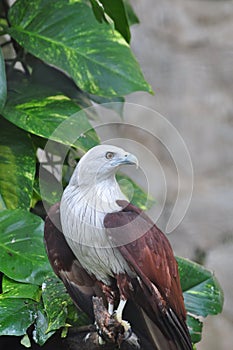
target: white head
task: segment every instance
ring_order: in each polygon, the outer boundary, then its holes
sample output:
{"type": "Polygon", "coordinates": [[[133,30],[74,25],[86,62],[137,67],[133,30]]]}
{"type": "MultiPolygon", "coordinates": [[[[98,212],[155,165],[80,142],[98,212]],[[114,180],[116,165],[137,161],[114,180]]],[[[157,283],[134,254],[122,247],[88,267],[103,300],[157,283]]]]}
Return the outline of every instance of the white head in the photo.
{"type": "Polygon", "coordinates": [[[70,183],[72,185],[84,186],[94,182],[100,182],[114,176],[119,166],[126,164],[133,164],[138,166],[138,161],[136,157],[132,154],[118,147],[111,145],[98,145],[89,150],[81,159],[78,164],[72,176],[70,183]]]}

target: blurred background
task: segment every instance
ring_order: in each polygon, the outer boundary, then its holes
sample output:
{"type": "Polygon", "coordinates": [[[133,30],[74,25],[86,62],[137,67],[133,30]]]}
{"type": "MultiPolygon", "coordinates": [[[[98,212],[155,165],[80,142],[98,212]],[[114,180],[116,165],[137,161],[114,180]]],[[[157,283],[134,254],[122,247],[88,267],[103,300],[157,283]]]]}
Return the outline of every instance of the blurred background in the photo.
{"type": "MultiPolygon", "coordinates": [[[[155,92],[154,96],[144,93],[135,93],[128,97],[127,101],[140,104],[158,111],[170,121],[181,134],[190,152],[194,170],[194,188],[191,204],[183,221],[169,237],[176,254],[196,260],[214,271],[224,290],[225,300],[223,314],[213,317],[208,317],[205,322],[202,342],[197,346],[198,350],[230,350],[233,342],[233,234],[232,230],[233,214],[233,158],[232,154],[233,142],[233,1],[195,0],[150,0],[144,1],[136,0],[132,3],[141,23],[132,27],[132,47],[147,79],[155,92]]],[[[172,186],[178,187],[170,173],[168,197],[166,204],[167,212],[172,205],[173,193],[172,186]]],[[[142,118],[141,113],[134,115],[135,120],[143,126],[147,125],[153,132],[153,119],[142,118]]],[[[165,156],[162,160],[162,167],[169,167],[165,156]]],[[[148,141],[146,137],[143,142],[146,146],[148,141]]],[[[166,221],[166,210],[162,220],[166,221]]]]}

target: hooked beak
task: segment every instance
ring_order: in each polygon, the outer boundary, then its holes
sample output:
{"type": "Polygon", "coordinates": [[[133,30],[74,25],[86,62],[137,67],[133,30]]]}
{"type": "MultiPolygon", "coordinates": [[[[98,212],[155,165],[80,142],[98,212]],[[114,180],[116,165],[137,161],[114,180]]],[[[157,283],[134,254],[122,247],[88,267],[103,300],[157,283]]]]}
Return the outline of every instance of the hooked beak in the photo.
{"type": "Polygon", "coordinates": [[[125,155],[113,161],[112,164],[113,166],[124,165],[136,165],[136,168],[140,167],[139,166],[139,164],[138,160],[135,155],[134,155],[130,153],[126,153],[125,155]]]}

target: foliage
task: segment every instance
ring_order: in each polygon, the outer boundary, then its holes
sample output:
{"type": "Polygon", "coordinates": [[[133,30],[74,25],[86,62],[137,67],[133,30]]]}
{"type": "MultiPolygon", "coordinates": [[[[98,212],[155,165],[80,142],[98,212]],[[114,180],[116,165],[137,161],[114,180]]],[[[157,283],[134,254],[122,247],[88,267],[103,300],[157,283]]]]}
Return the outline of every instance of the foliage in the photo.
{"type": "Polygon", "coordinates": [[[179,271],[186,309],[188,313],[187,321],[192,340],[195,343],[201,341],[202,324],[201,317],[205,317],[208,315],[216,315],[222,311],[223,301],[223,292],[217,280],[212,272],[198,264],[183,258],[177,256],[179,271]]]}
{"type": "MultiPolygon", "coordinates": [[[[130,25],[139,22],[128,1],[82,0],[58,0],[54,2],[43,0],[17,0],[11,7],[6,0],[0,3],[0,35],[5,35],[0,53],[0,197],[0,270],[2,278],[0,300],[0,335],[23,336],[22,343],[30,347],[30,340],[27,335],[28,328],[33,327],[33,340],[42,346],[56,330],[72,325],[78,325],[87,323],[86,316],[76,311],[62,283],[54,275],[48,262],[43,243],[43,219],[45,212],[41,204],[42,196],[49,206],[59,200],[60,194],[58,188],[65,185],[71,174],[73,167],[70,161],[74,152],[79,160],[81,154],[99,143],[99,138],[92,126],[91,120],[97,116],[86,113],[86,108],[94,103],[119,102],[116,111],[121,114],[125,95],[140,90],[151,92],[151,88],[144,79],[139,66],[130,49],[130,25]],[[43,154],[45,158],[42,178],[44,191],[42,195],[39,184],[39,167],[38,150],[43,150],[49,138],[51,141],[52,152],[43,154]],[[62,172],[61,184],[55,175],[46,169],[46,165],[51,165],[56,171],[56,165],[62,172]],[[66,154],[62,170],[60,154],[66,154]],[[14,54],[13,58],[8,56],[8,46],[14,54]],[[59,128],[62,122],[66,127],[65,131],[59,128]]],[[[202,323],[194,317],[220,313],[222,305],[222,292],[214,276],[200,266],[180,258],[178,259],[186,306],[191,315],[187,318],[194,343],[200,340],[202,323]],[[189,274],[188,285],[185,281],[189,274]]],[[[147,198],[143,191],[129,178],[118,175],[123,190],[130,195],[133,187],[133,203],[144,209],[152,204],[153,200],[147,198]]]]}

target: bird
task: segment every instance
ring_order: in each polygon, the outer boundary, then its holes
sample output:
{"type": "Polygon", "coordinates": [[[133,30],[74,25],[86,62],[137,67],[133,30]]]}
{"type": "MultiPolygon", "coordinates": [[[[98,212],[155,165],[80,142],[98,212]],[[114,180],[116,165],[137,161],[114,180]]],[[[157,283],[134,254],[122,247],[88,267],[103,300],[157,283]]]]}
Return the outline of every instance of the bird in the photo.
{"type": "Polygon", "coordinates": [[[75,305],[86,313],[94,322],[93,303],[93,297],[99,296],[103,298],[109,314],[123,325],[125,340],[134,335],[137,339],[137,347],[146,350],[193,350],[191,339],[186,321],[186,313],[177,264],[172,248],[166,236],[156,225],[143,210],[132,204],[121,190],[116,178],[117,171],[123,165],[133,165],[138,167],[138,160],[135,155],[119,147],[105,144],[100,144],[87,151],[80,159],[63,194],[60,202],[52,206],[45,221],[44,239],[48,256],[54,271],[63,282],[75,305]]]}

